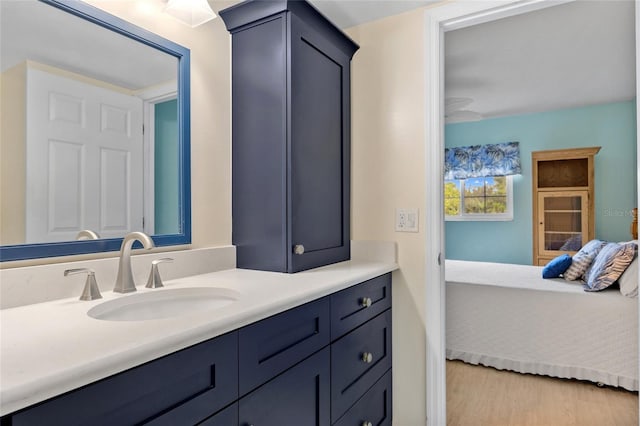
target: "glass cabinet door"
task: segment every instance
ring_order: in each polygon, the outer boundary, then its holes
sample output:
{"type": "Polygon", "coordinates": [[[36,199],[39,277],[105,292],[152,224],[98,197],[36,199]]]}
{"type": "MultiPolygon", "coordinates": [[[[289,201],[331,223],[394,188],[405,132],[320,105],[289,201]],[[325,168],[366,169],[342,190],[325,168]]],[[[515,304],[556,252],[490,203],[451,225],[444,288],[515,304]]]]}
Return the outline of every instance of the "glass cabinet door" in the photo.
{"type": "Polygon", "coordinates": [[[563,191],[559,192],[539,193],[538,204],[538,214],[539,224],[538,241],[539,255],[556,256],[564,252],[572,253],[578,251],[586,241],[588,233],[588,218],[587,214],[588,204],[588,191],[563,191]]]}

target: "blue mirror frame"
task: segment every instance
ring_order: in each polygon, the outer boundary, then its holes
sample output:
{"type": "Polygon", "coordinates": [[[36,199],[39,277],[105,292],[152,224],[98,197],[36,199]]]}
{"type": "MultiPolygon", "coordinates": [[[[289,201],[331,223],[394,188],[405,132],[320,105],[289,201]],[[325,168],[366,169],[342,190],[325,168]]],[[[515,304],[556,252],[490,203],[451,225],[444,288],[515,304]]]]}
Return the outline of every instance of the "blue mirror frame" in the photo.
{"type": "MultiPolygon", "coordinates": [[[[183,245],[191,243],[190,140],[190,50],[153,33],[143,29],[92,6],[76,0],[38,0],[44,3],[60,9],[173,56],[178,59],[178,91],[179,165],[179,173],[180,233],[152,236],[155,246],[183,245]]],[[[10,261],[115,251],[120,249],[122,238],[107,239],[0,246],[0,261],[10,261]]]]}

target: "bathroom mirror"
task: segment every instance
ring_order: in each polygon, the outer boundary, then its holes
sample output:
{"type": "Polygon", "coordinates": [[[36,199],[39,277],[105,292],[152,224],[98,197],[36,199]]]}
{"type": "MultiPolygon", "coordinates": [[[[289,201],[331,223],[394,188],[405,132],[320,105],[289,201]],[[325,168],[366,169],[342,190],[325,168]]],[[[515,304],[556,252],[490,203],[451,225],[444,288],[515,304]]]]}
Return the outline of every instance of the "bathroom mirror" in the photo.
{"type": "Polygon", "coordinates": [[[0,260],[5,261],[119,250],[123,235],[133,231],[142,231],[152,236],[156,246],[187,244],[191,241],[190,193],[189,50],[80,1],[67,0],[0,1],[0,260]]]}

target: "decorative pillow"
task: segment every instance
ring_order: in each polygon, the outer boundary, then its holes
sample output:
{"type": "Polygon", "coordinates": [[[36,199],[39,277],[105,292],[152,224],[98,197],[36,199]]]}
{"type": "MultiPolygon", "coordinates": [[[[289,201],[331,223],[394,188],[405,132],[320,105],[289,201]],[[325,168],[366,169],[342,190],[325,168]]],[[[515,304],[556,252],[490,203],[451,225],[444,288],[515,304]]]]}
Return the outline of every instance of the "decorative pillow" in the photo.
{"type": "Polygon", "coordinates": [[[612,285],[623,274],[635,257],[637,252],[637,245],[634,243],[607,243],[600,251],[593,262],[587,277],[584,287],[585,291],[600,291],[612,285]]]}
{"type": "Polygon", "coordinates": [[[542,278],[548,279],[549,278],[557,278],[566,271],[568,267],[572,264],[572,260],[571,256],[567,254],[563,254],[555,258],[545,265],[542,272],[542,278]]]}
{"type": "Polygon", "coordinates": [[[576,280],[582,277],[595,258],[605,244],[607,243],[600,240],[594,239],[585,244],[573,257],[571,266],[567,269],[563,275],[566,280],[576,280]]]}
{"type": "Polygon", "coordinates": [[[578,234],[573,236],[564,242],[564,243],[559,249],[559,250],[564,251],[577,251],[581,248],[582,244],[582,234],[578,234]]]}
{"type": "Polygon", "coordinates": [[[620,287],[620,291],[624,296],[634,298],[638,296],[638,257],[636,257],[631,263],[625,271],[620,277],[618,281],[620,287]]]}

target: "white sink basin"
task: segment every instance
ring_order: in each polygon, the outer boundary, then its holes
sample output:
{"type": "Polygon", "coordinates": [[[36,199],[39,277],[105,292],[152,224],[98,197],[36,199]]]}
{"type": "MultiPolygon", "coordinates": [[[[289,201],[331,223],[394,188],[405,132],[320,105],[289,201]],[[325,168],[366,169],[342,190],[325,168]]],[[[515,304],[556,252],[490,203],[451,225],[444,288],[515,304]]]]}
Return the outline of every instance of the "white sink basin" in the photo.
{"type": "Polygon", "coordinates": [[[144,293],[130,295],[104,302],[90,309],[86,314],[94,319],[113,321],[141,321],[167,318],[200,312],[211,311],[230,305],[239,299],[240,293],[230,289],[205,287],[193,287],[195,288],[159,289],[144,293]]]}

